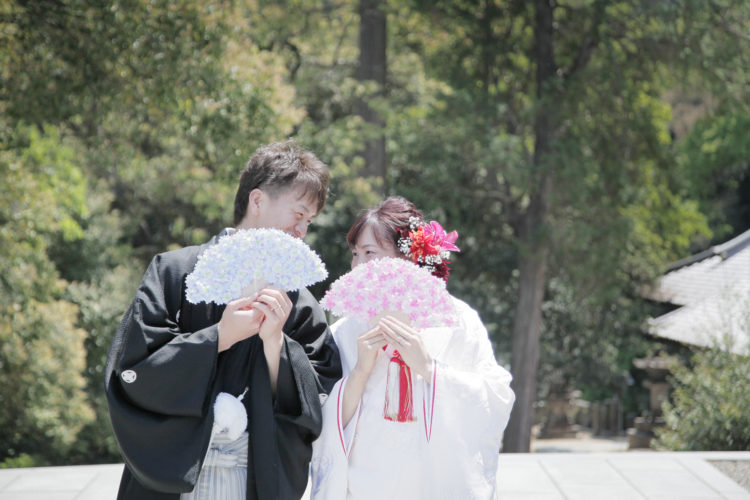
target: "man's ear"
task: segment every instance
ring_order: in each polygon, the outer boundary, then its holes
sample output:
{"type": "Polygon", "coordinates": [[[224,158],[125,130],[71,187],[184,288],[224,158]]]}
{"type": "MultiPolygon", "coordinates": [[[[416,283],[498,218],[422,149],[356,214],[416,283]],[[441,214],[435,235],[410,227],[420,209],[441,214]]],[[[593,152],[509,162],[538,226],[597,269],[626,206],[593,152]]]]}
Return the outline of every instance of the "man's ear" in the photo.
{"type": "Polygon", "coordinates": [[[247,211],[248,215],[257,217],[260,213],[263,205],[266,201],[266,196],[264,192],[256,188],[251,191],[248,196],[248,204],[247,211]]]}

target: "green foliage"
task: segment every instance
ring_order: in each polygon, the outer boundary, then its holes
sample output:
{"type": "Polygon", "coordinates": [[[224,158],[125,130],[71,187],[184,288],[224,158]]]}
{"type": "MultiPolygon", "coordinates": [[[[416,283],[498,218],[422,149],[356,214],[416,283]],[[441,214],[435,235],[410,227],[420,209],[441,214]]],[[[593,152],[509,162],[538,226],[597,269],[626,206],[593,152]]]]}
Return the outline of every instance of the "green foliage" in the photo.
{"type": "Polygon", "coordinates": [[[8,458],[0,463],[0,469],[7,468],[15,468],[32,467],[44,465],[33,457],[25,453],[21,453],[19,456],[12,458],[8,458]]]}
{"type": "Polygon", "coordinates": [[[621,391],[630,360],[644,347],[638,334],[643,305],[637,298],[639,287],[657,276],[665,264],[682,256],[694,239],[711,233],[696,204],[683,197],[669,132],[670,108],[660,98],[669,55],[677,48],[664,32],[655,8],[645,2],[575,2],[555,8],[555,55],[559,73],[545,99],[534,84],[537,59],[533,37],[534,11],[530,4],[507,2],[406,2],[393,20],[420,62],[404,68],[404,81],[415,82],[414,68],[423,69],[432,91],[398,95],[408,103],[407,111],[390,114],[392,166],[390,182],[449,227],[461,230],[463,241],[450,286],[479,308],[501,353],[508,349],[518,280],[517,259],[530,249],[519,238],[519,228],[542,175],[551,175],[553,188],[547,200],[549,213],[546,226],[534,228],[551,253],[547,285],[539,391],[559,382],[599,388],[598,393],[621,391]],[[551,110],[549,119],[558,124],[544,162],[535,164],[535,116],[544,107],[551,110]],[[581,370],[587,364],[597,369],[581,370]]]}
{"type": "Polygon", "coordinates": [[[750,405],[750,364],[747,357],[716,348],[695,354],[690,365],[674,367],[672,379],[675,387],[671,402],[665,402],[663,406],[666,424],[665,428],[657,433],[656,448],[680,451],[745,451],[750,450],[750,416],[746,410],[750,405]]]}
{"type": "Polygon", "coordinates": [[[108,269],[100,279],[90,282],[77,282],[70,285],[67,292],[70,301],[78,305],[79,311],[79,325],[86,333],[83,344],[86,360],[86,368],[83,374],[85,378],[88,398],[95,412],[95,419],[87,423],[80,433],[74,450],[68,456],[67,463],[113,462],[121,458],[112,432],[105,400],[102,393],[102,382],[104,375],[104,368],[113,333],[119,324],[124,311],[132,299],[141,277],[142,272],[136,262],[125,263],[108,269]]]}
{"type": "MultiPolygon", "coordinates": [[[[51,463],[105,461],[118,459],[101,387],[103,365],[112,336],[148,260],[155,253],[176,246],[202,242],[219,229],[230,224],[237,174],[257,144],[284,138],[303,115],[293,104],[294,90],[282,80],[283,66],[273,53],[261,53],[252,42],[238,35],[241,20],[221,2],[208,3],[125,0],[106,5],[84,0],[62,2],[11,2],[3,4],[0,93],[3,190],[0,194],[0,241],[3,251],[0,273],[3,300],[0,318],[3,351],[0,366],[13,388],[0,390],[2,448],[10,456],[24,451],[51,463]],[[46,354],[36,358],[25,351],[41,347],[29,341],[13,343],[19,329],[41,339],[48,337],[54,324],[75,354],[59,353],[54,359],[69,361],[63,366],[48,363],[46,354]],[[61,377],[60,391],[68,391],[67,401],[57,402],[47,378],[61,377]],[[30,383],[43,386],[28,393],[23,387],[30,383]],[[53,312],[61,316],[51,323],[53,312]]],[[[48,341],[47,350],[62,348],[48,341]]]]}
{"type": "Polygon", "coordinates": [[[32,128],[20,127],[9,141],[17,148],[0,151],[0,175],[8,187],[0,192],[0,246],[3,250],[0,266],[0,375],[4,382],[0,397],[0,460],[12,458],[22,452],[46,457],[51,460],[63,457],[74,447],[79,431],[95,417],[86,397],[82,373],[85,367],[84,331],[76,326],[78,307],[62,298],[65,286],[47,252],[56,240],[71,241],[81,236],[82,230],[76,220],[86,214],[85,199],[86,186],[81,172],[73,163],[72,149],[62,144],[57,129],[46,127],[43,134],[32,128]]]}
{"type": "Polygon", "coordinates": [[[687,187],[701,203],[701,207],[717,230],[717,236],[722,240],[750,227],[750,155],[750,111],[734,108],[730,109],[719,109],[701,118],[680,145],[678,159],[687,181],[687,187]]]}
{"type": "Polygon", "coordinates": [[[554,172],[547,224],[536,229],[550,251],[539,391],[566,383],[597,399],[621,392],[630,360],[647,349],[637,331],[646,306],[637,296],[668,262],[685,255],[691,245],[747,228],[748,184],[747,41],[747,2],[558,1],[554,10],[556,74],[548,88],[537,89],[533,2],[396,0],[388,3],[388,82],[383,96],[365,100],[385,118],[389,170],[385,179],[362,178],[361,146],[373,132],[355,114],[355,104],[374,89],[357,81],[358,1],[115,0],[104,5],[92,0],[10,1],[0,5],[0,373],[5,381],[0,394],[0,460],[20,466],[118,460],[101,388],[102,369],[111,337],[152,254],[204,240],[230,223],[238,171],[259,144],[292,136],[329,165],[333,176],[328,204],[312,226],[308,241],[325,259],[331,277],[312,291],[320,297],[330,282],[349,269],[350,255],[343,236],[361,210],[376,203],[378,188],[409,197],[431,218],[462,234],[452,266],[450,291],[478,309],[490,333],[499,359],[507,365],[519,282],[518,260],[530,247],[519,239],[519,229],[541,174],[554,172]],[[674,120],[665,95],[671,90],[704,98],[708,110],[683,136],[673,137],[674,120]],[[544,162],[535,162],[535,118],[545,110],[556,127],[544,162]]]}

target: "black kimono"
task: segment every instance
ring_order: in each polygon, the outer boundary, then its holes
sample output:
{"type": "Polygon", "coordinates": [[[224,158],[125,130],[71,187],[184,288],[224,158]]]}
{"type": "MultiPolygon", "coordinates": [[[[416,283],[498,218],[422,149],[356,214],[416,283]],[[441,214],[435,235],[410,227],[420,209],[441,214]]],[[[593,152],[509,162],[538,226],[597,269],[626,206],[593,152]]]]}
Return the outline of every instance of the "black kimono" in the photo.
{"type": "Polygon", "coordinates": [[[327,394],[341,375],[340,358],[321,309],[307,289],[288,294],[294,306],[284,327],[285,339],[282,348],[275,400],[272,393],[261,339],[256,335],[237,343],[228,350],[217,354],[218,322],[225,307],[207,303],[191,304],[185,299],[185,278],[193,269],[201,251],[217,241],[215,237],[211,243],[159,254],[152,261],[135,296],[116,333],[106,364],[105,387],[113,429],[126,464],[118,496],[119,500],[178,499],[181,492],[190,492],[196,483],[210,439],[213,423],[213,403],[219,391],[238,395],[248,388],[243,402],[247,410],[249,435],[247,499],[299,499],[306,490],[312,443],[321,431],[320,395],[327,394]]]}

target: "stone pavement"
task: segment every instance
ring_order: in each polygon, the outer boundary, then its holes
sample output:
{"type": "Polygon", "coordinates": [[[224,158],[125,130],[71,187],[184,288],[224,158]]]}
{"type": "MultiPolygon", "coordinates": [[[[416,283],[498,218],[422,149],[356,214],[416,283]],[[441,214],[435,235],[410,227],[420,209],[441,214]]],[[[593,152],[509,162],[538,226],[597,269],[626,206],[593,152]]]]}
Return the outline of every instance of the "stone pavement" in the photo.
{"type": "MultiPolygon", "coordinates": [[[[632,451],[628,452],[565,452],[514,454],[500,454],[498,479],[500,496],[503,500],[644,499],[664,500],[703,499],[750,499],[750,492],[712,465],[712,461],[724,460],[742,463],[750,461],[750,452],[670,452],[632,451]]],[[[0,469],[0,500],[115,500],[122,464],[101,465],[15,469],[0,469]]]]}
{"type": "Polygon", "coordinates": [[[517,500],[609,499],[657,499],[661,500],[706,499],[750,499],[750,492],[710,463],[717,460],[750,461],[750,452],[670,452],[633,451],[606,453],[556,453],[500,454],[498,481],[501,498],[517,500]]]}

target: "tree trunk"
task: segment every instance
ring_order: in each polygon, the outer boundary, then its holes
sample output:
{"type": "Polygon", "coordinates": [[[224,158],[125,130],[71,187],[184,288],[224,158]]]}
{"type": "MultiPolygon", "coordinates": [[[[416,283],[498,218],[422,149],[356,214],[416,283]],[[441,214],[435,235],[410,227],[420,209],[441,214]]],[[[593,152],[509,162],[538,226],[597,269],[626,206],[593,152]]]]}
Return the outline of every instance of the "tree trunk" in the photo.
{"type": "Polygon", "coordinates": [[[548,221],[549,201],[552,190],[553,165],[549,158],[550,146],[555,129],[553,112],[554,100],[549,98],[555,90],[551,84],[556,72],[553,48],[553,8],[548,0],[537,0],[535,22],[535,56],[537,68],[537,92],[538,106],[534,124],[535,144],[531,167],[533,184],[529,204],[518,229],[519,246],[519,297],[515,314],[512,341],[511,370],[514,378],[512,385],[516,395],[516,402],[504,437],[503,452],[526,452],[530,450],[531,430],[534,420],[534,404],[536,397],[536,379],[538,364],[542,323],[542,307],[546,285],[547,266],[550,247],[545,228],[548,221]]]}
{"type": "Polygon", "coordinates": [[[357,104],[357,112],[375,133],[366,140],[362,154],[364,161],[364,176],[381,180],[376,188],[383,196],[386,191],[386,157],[384,127],[384,122],[381,116],[368,105],[368,97],[379,97],[385,95],[386,73],[386,23],[385,0],[359,0],[360,27],[359,46],[360,52],[357,79],[364,82],[368,81],[375,82],[378,87],[377,92],[359,100],[357,104]]]}

